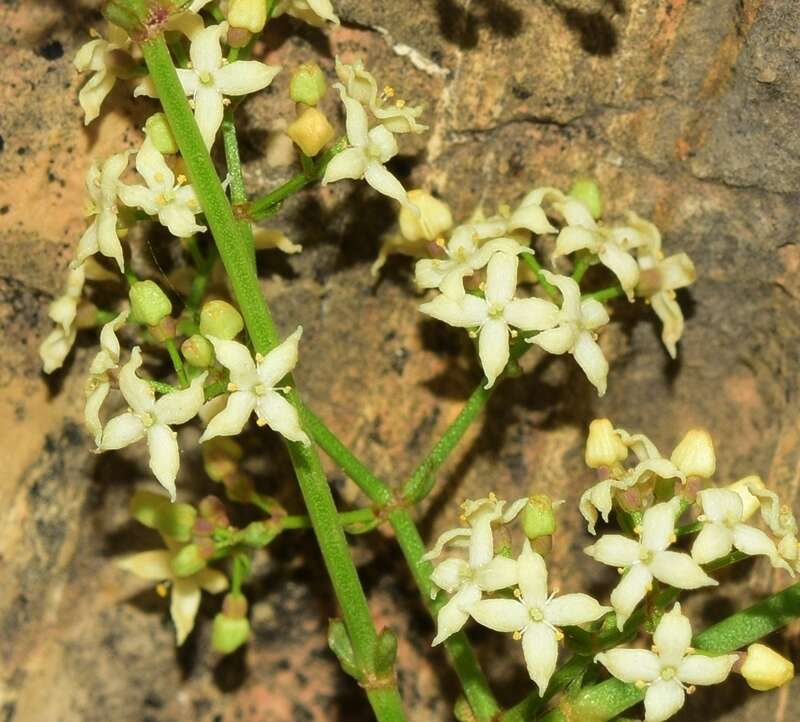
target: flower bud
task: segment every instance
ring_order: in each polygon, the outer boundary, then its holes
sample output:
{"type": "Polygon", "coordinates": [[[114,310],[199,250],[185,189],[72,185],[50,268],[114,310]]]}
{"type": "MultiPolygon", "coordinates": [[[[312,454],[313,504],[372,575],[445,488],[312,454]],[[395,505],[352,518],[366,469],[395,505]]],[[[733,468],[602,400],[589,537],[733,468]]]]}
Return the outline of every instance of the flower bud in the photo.
{"type": "Polygon", "coordinates": [[[213,347],[209,341],[203,336],[198,334],[194,334],[183,342],[181,346],[181,352],[188,363],[197,368],[208,368],[214,362],[214,354],[213,347]]]}
{"type": "Polygon", "coordinates": [[[133,284],[129,292],[129,297],[131,304],[131,318],[137,322],[150,326],[155,326],[165,317],[170,315],[172,311],[172,305],[168,297],[156,283],[150,280],[145,280],[133,284]]]}
{"type": "Polygon", "coordinates": [[[236,595],[228,594],[225,599],[223,607],[223,612],[216,615],[213,622],[212,633],[212,645],[215,651],[225,654],[230,654],[247,642],[250,634],[250,625],[245,615],[247,607],[246,600],[243,595],[236,595]],[[244,601],[244,612],[240,615],[233,616],[228,614],[226,610],[230,606],[227,601],[231,598],[244,601]]]}
{"type": "Polygon", "coordinates": [[[222,482],[225,477],[236,472],[238,468],[238,463],[243,454],[243,449],[236,441],[227,437],[215,437],[202,445],[202,453],[205,471],[212,480],[222,482]]]}
{"type": "Polygon", "coordinates": [[[211,335],[226,340],[232,340],[241,332],[244,326],[242,315],[230,304],[221,300],[212,300],[203,305],[200,316],[200,330],[203,335],[211,335]]]}
{"type": "Polygon", "coordinates": [[[187,577],[192,576],[206,567],[206,560],[200,550],[199,546],[193,543],[185,546],[173,557],[170,563],[171,570],[178,577],[187,577]]]}
{"type": "Polygon", "coordinates": [[[163,508],[170,505],[170,500],[163,495],[143,490],[137,490],[131,499],[129,506],[131,515],[140,523],[149,528],[156,529],[159,517],[163,508]]]}
{"type": "Polygon", "coordinates": [[[381,677],[386,677],[392,674],[396,660],[397,654],[397,647],[398,641],[396,635],[389,629],[383,629],[378,636],[374,653],[374,666],[376,674],[381,677]]]}
{"type": "Polygon", "coordinates": [[[748,647],[746,657],[740,671],[750,687],[758,691],[766,691],[782,686],[792,679],[794,675],[794,667],[793,663],[766,645],[760,644],[753,644],[748,647]]]}
{"type": "Polygon", "coordinates": [[[727,487],[738,494],[742,502],[743,512],[742,521],[747,521],[760,508],[761,504],[759,498],[752,493],[750,489],[765,489],[764,481],[758,475],[751,475],[738,480],[727,487]]]}
{"type": "Polygon", "coordinates": [[[335,134],[334,130],[323,113],[315,108],[309,106],[287,129],[287,134],[300,148],[304,154],[310,157],[316,156],[328,142],[332,140],[335,134]]]}
{"type": "Polygon", "coordinates": [[[267,20],[267,3],[263,0],[229,0],[228,4],[227,21],[232,29],[243,29],[253,34],[261,32],[266,24],[267,20]]]}
{"type": "Polygon", "coordinates": [[[610,419],[594,419],[590,424],[585,453],[585,462],[590,468],[612,467],[626,459],[629,451],[615,430],[610,419]]]}
{"type": "Polygon", "coordinates": [[[254,490],[254,484],[250,476],[244,472],[240,471],[236,471],[231,474],[226,475],[223,479],[228,499],[243,503],[249,503],[252,498],[254,490]]]}
{"type": "Polygon", "coordinates": [[[197,518],[197,512],[191,505],[183,503],[176,503],[164,506],[159,513],[156,525],[157,530],[163,534],[179,542],[188,542],[192,537],[194,524],[197,518]]]}
{"type": "Polygon", "coordinates": [[[230,524],[226,509],[222,501],[216,496],[210,495],[203,498],[198,505],[198,509],[201,516],[215,524],[215,526],[227,528],[230,524]]]}
{"type": "Polygon", "coordinates": [[[602,199],[599,187],[595,180],[590,178],[578,178],[574,183],[569,193],[569,195],[583,202],[589,209],[594,219],[599,219],[602,215],[603,210],[602,199]]]}
{"type": "Polygon", "coordinates": [[[671,461],[687,476],[698,476],[704,478],[710,478],[714,474],[716,467],[716,462],[713,442],[709,434],[704,430],[693,429],[687,433],[674,450],[671,456],[671,461]]]}
{"type": "Polygon", "coordinates": [[[247,525],[240,533],[240,538],[243,544],[253,547],[260,548],[265,547],[273,541],[279,532],[279,526],[274,523],[267,523],[259,521],[255,521],[247,525]]]}
{"type": "Polygon", "coordinates": [[[535,495],[530,497],[522,513],[522,524],[524,532],[527,538],[532,541],[539,538],[552,535],[556,529],[556,521],[551,498],[546,495],[535,495]]]}
{"type": "Polygon", "coordinates": [[[170,316],[165,316],[159,323],[153,326],[150,326],[150,332],[154,340],[159,343],[163,343],[174,338],[176,334],[177,324],[175,320],[170,316]]]}
{"type": "Polygon", "coordinates": [[[149,117],[145,124],[145,131],[148,137],[162,154],[168,155],[178,154],[179,150],[166,115],[162,112],[157,112],[149,117]]]}
{"type": "Polygon", "coordinates": [[[292,76],[290,84],[290,97],[295,102],[314,107],[324,96],[327,90],[327,84],[323,72],[316,63],[311,62],[300,65],[292,76]]]}
{"type": "Polygon", "coordinates": [[[400,230],[403,237],[412,242],[423,241],[434,241],[440,236],[451,228],[453,224],[452,214],[448,205],[422,189],[415,189],[408,192],[409,201],[415,205],[420,211],[419,215],[415,214],[404,205],[401,210],[398,218],[400,230]]]}

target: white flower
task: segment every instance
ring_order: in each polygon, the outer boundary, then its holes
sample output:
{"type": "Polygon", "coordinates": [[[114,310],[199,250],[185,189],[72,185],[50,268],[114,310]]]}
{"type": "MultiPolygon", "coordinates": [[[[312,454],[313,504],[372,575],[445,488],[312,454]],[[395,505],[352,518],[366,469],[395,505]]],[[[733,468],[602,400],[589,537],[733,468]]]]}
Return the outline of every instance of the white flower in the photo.
{"type": "Polygon", "coordinates": [[[184,238],[206,230],[205,226],[198,225],[195,221],[195,215],[202,211],[193,186],[185,183],[186,179],[181,176],[176,180],[175,175],[166,162],[163,155],[148,136],[146,136],[136,157],[136,169],[145,181],[146,185],[129,186],[121,184],[118,191],[119,197],[125,205],[140,208],[150,215],[157,215],[160,223],[166,226],[173,235],[184,238]]]}
{"type": "Polygon", "coordinates": [[[190,47],[191,68],[176,69],[185,93],[193,98],[195,118],[207,148],[211,149],[222,121],[225,103],[224,96],[240,96],[255,92],[268,86],[281,68],[267,65],[258,61],[236,61],[228,64],[223,57],[220,42],[222,33],[227,31],[227,23],[207,27],[193,36],[190,47]]]}
{"type": "Polygon", "coordinates": [[[128,166],[128,151],[112,156],[101,165],[94,162],[87,172],[85,183],[89,199],[87,216],[96,216],[91,224],[84,233],[78,244],[74,265],[79,265],[90,256],[98,252],[107,257],[112,258],[117,262],[120,272],[124,272],[124,261],[122,247],[117,230],[118,212],[117,196],[121,186],[120,177],[128,166]]]}
{"type": "Polygon", "coordinates": [[[600,396],[605,394],[607,384],[608,364],[592,332],[610,321],[609,316],[602,304],[594,299],[581,300],[580,289],[577,283],[571,278],[543,271],[543,275],[547,281],[558,288],[562,296],[562,304],[560,309],[554,304],[547,302],[552,308],[551,312],[552,324],[539,334],[526,340],[539,346],[549,353],[556,354],[570,353],[586,375],[588,379],[597,389],[600,396]]]}
{"type": "Polygon", "coordinates": [[[420,306],[420,311],[453,326],[474,329],[478,337],[479,358],[487,380],[486,388],[490,388],[506,366],[510,353],[509,341],[511,334],[516,335],[511,326],[527,331],[552,327],[559,312],[553,304],[538,298],[518,299],[514,296],[517,283],[518,257],[504,252],[497,252],[488,263],[484,298],[471,295],[455,300],[443,294],[420,306]]]}
{"type": "Polygon", "coordinates": [[[536,683],[540,695],[544,694],[557,663],[558,643],[564,636],[558,627],[579,625],[597,620],[611,610],[585,594],[567,594],[556,598],[557,590],[548,596],[547,569],[543,558],[532,550],[530,542],[526,540],[523,551],[518,560],[519,589],[517,593],[518,601],[507,599],[490,599],[477,602],[469,610],[471,616],[480,624],[500,632],[514,632],[515,638],[522,640],[523,653],[530,678],[536,683]]]}
{"type": "Polygon", "coordinates": [[[617,679],[646,689],[644,701],[645,709],[645,722],[662,722],[672,716],[684,705],[686,685],[708,685],[719,684],[727,678],[739,655],[732,654],[713,657],[695,653],[691,646],[692,632],[690,622],[681,612],[680,605],[676,603],[672,611],[664,615],[655,630],[653,651],[638,649],[617,648],[596,655],[595,660],[603,665],[617,679]]]}
{"type": "Polygon", "coordinates": [[[154,390],[146,381],[138,377],[136,372],[142,364],[141,352],[138,346],[132,350],[130,360],[122,368],[119,375],[119,388],[130,407],[128,411],[110,420],[103,430],[98,452],[120,449],[146,438],[150,457],[150,467],[160,484],[169,492],[171,499],[175,500],[175,483],[180,461],[176,433],[171,429],[172,425],[185,423],[195,416],[204,402],[203,386],[207,373],[203,373],[194,379],[188,389],[169,393],[156,400],[154,390]]]}
{"type": "Polygon", "coordinates": [[[130,45],[130,40],[123,29],[112,24],[109,28],[108,41],[99,36],[83,45],[78,51],[73,62],[78,72],[93,72],[93,74],[80,90],[78,95],[79,103],[84,112],[84,124],[87,125],[97,118],[103,101],[111,91],[118,77],[118,70],[113,59],[113,52],[119,50],[127,50],[130,45]]]}
{"type": "Polygon", "coordinates": [[[133,573],[142,578],[158,582],[168,582],[171,596],[170,612],[176,631],[178,645],[182,644],[192,630],[201,599],[201,589],[214,594],[220,593],[228,589],[228,581],[224,574],[218,570],[208,567],[188,577],[177,577],[171,569],[171,561],[180,549],[179,545],[169,544],[173,548],[147,551],[135,554],[117,561],[120,568],[133,573]]]}
{"type": "Polygon", "coordinates": [[[319,27],[328,21],[338,25],[340,21],[336,15],[330,0],[278,0],[273,12],[274,17],[285,13],[297,18],[311,25],[319,27]]]}
{"type": "Polygon", "coordinates": [[[575,198],[567,198],[564,202],[555,204],[555,208],[563,215],[567,225],[560,231],[556,241],[554,258],[581,250],[586,250],[597,255],[600,262],[616,275],[629,300],[633,300],[633,293],[639,279],[639,267],[636,260],[628,251],[642,243],[642,238],[636,229],[628,227],[605,228],[598,225],[587,206],[581,201],[575,198]]]}
{"type": "Polygon", "coordinates": [[[239,434],[250,416],[255,410],[258,426],[267,425],[290,440],[308,445],[311,441],[301,427],[297,410],[279,391],[277,384],[293,370],[298,360],[298,346],[303,327],[298,327],[294,333],[264,357],[257,355],[254,361],[247,347],[237,342],[224,340],[211,336],[207,337],[214,347],[216,358],[230,373],[229,395],[225,409],[212,418],[200,439],[201,443],[217,436],[227,436],[239,434]]]}
{"type": "Polygon", "coordinates": [[[764,531],[743,523],[743,505],[740,497],[735,491],[719,488],[711,488],[699,492],[698,497],[703,513],[699,518],[703,525],[694,542],[691,551],[692,558],[700,564],[706,564],[729,554],[734,547],[741,552],[750,556],[761,555],[767,556],[775,568],[783,568],[793,574],[791,567],[780,558],[775,544],[764,531]]]}
{"type": "Polygon", "coordinates": [[[423,111],[423,106],[410,106],[402,99],[394,99],[395,91],[391,86],[385,86],[382,92],[378,93],[378,85],[373,75],[366,70],[360,60],[350,64],[342,63],[337,55],[335,62],[335,68],[338,78],[345,87],[347,95],[367,107],[381,124],[392,133],[420,133],[426,131],[428,126],[418,123],[417,119],[423,111]]]}
{"type": "Polygon", "coordinates": [[[57,325],[39,346],[39,354],[43,364],[43,369],[45,373],[49,374],[61,367],[75,342],[77,331],[75,324],[77,309],[82,293],[85,280],[85,271],[82,266],[68,271],[66,287],[64,293],[49,305],[48,316],[57,325]]]}
{"type": "Polygon", "coordinates": [[[333,85],[338,90],[346,111],[346,134],[350,147],[334,156],[327,166],[322,182],[323,185],[346,178],[356,180],[363,179],[378,192],[396,200],[413,212],[419,214],[418,209],[411,203],[400,181],[385,168],[384,164],[397,154],[398,150],[397,142],[391,132],[381,125],[369,129],[366,112],[360,103],[347,95],[343,86],[337,83],[333,85]]]}
{"type": "Polygon", "coordinates": [[[675,497],[668,502],[656,504],[644,513],[638,541],[616,534],[602,536],[596,543],[586,548],[585,552],[599,562],[623,569],[622,579],[612,592],[610,600],[617,616],[617,625],[620,630],[651,587],[653,578],[679,589],[694,589],[705,586],[714,586],[719,583],[708,576],[688,554],[667,550],[676,539],[674,532],[675,519],[680,509],[680,497],[675,497]]]}
{"type": "Polygon", "coordinates": [[[100,350],[95,357],[90,367],[90,374],[85,385],[85,397],[84,419],[87,429],[92,433],[96,445],[100,446],[103,429],[99,416],[100,410],[111,388],[110,370],[117,368],[120,358],[120,345],[116,333],[124,324],[129,316],[128,311],[124,311],[115,318],[104,325],[100,333],[100,350]]]}

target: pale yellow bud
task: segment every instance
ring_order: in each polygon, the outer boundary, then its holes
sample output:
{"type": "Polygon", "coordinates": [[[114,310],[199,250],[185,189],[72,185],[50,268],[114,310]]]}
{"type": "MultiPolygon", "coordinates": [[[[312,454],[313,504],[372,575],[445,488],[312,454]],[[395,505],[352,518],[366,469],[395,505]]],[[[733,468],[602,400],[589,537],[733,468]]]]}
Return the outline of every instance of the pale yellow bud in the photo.
{"type": "Polygon", "coordinates": [[[398,217],[401,234],[410,242],[427,241],[433,241],[452,228],[453,220],[449,206],[424,190],[416,189],[408,192],[408,198],[419,210],[419,216],[403,206],[398,217]]]}
{"type": "Polygon", "coordinates": [[[750,475],[730,484],[728,488],[738,494],[742,502],[743,512],[742,521],[747,521],[760,508],[761,504],[760,500],[751,491],[751,489],[765,489],[764,483],[760,477],[756,475],[750,475]]]}
{"type": "Polygon", "coordinates": [[[694,429],[688,432],[673,451],[671,461],[687,476],[698,476],[704,478],[710,478],[715,473],[716,461],[713,442],[707,431],[694,429]]]}
{"type": "Polygon", "coordinates": [[[628,454],[628,450],[620,437],[616,432],[610,419],[594,419],[590,424],[585,454],[586,464],[592,468],[611,467],[625,460],[628,454]]]}
{"type": "Polygon", "coordinates": [[[769,647],[762,644],[753,644],[748,647],[746,657],[741,669],[741,673],[750,687],[758,691],[766,691],[782,686],[792,679],[794,675],[794,667],[793,663],[769,647]]]}
{"type": "Polygon", "coordinates": [[[243,29],[255,34],[260,32],[264,27],[267,21],[267,7],[268,3],[263,0],[229,0],[228,9],[227,20],[231,28],[238,28],[243,29]]]}
{"type": "Polygon", "coordinates": [[[307,108],[285,131],[307,156],[312,157],[316,156],[325,145],[334,138],[334,130],[323,113],[316,108],[307,108]]]}

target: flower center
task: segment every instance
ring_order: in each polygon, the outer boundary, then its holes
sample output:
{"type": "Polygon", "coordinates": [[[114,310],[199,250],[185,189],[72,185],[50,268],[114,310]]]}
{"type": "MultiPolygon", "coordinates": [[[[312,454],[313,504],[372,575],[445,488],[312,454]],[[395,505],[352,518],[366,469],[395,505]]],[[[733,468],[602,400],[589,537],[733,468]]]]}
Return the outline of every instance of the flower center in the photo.
{"type": "Polygon", "coordinates": [[[647,549],[643,548],[640,550],[639,557],[640,561],[646,564],[652,561],[653,557],[653,552],[647,549]]]}
{"type": "Polygon", "coordinates": [[[544,619],[544,615],[541,609],[535,607],[529,609],[529,615],[531,619],[535,622],[542,622],[544,619]]]}
{"type": "Polygon", "coordinates": [[[213,85],[213,75],[207,71],[202,72],[198,73],[198,77],[201,83],[205,85],[213,85]]]}
{"type": "Polygon", "coordinates": [[[156,420],[153,414],[149,412],[146,412],[139,415],[139,417],[145,429],[148,429],[156,423],[156,420]]]}
{"type": "Polygon", "coordinates": [[[488,311],[488,315],[492,318],[496,319],[502,317],[504,310],[504,304],[494,303],[489,307],[488,311]]]}
{"type": "Polygon", "coordinates": [[[661,678],[666,681],[672,680],[676,676],[676,671],[674,667],[666,667],[661,670],[661,678]]]}
{"type": "Polygon", "coordinates": [[[255,395],[260,396],[264,395],[268,390],[265,384],[261,383],[255,385],[252,389],[252,391],[255,395]]]}

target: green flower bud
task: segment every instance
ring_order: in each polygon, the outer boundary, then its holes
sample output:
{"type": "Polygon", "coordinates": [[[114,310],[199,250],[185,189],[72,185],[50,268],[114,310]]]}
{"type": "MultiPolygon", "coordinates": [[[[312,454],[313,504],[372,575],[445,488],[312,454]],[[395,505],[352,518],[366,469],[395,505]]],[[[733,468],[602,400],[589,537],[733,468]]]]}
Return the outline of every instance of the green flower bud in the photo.
{"type": "Polygon", "coordinates": [[[589,209],[592,215],[595,219],[599,219],[602,215],[603,209],[602,199],[599,187],[595,180],[588,178],[578,178],[574,183],[569,193],[569,195],[583,202],[589,209]]]}
{"type": "Polygon", "coordinates": [[[212,635],[212,646],[214,650],[223,654],[230,654],[247,642],[250,634],[250,626],[247,618],[231,618],[222,613],[218,613],[213,620],[212,635]]]}
{"type": "Polygon", "coordinates": [[[131,515],[140,523],[149,528],[156,529],[162,510],[166,507],[170,506],[170,500],[163,495],[143,490],[137,490],[134,494],[130,502],[129,507],[131,515]]]}
{"type": "Polygon", "coordinates": [[[202,444],[201,448],[205,471],[213,481],[222,482],[227,475],[234,474],[238,469],[238,463],[243,454],[243,449],[236,441],[228,437],[216,437],[202,444]]]}
{"type": "Polygon", "coordinates": [[[197,518],[197,512],[191,505],[183,503],[177,503],[173,504],[169,504],[162,508],[158,516],[156,527],[161,533],[179,542],[187,542],[192,538],[194,525],[197,518]]]}
{"type": "Polygon", "coordinates": [[[206,303],[201,309],[200,322],[200,330],[203,335],[211,335],[226,340],[232,340],[241,332],[244,326],[242,315],[230,304],[221,300],[214,300],[206,303]]]}
{"type": "Polygon", "coordinates": [[[533,540],[543,537],[550,536],[556,531],[556,520],[552,505],[552,501],[548,495],[534,495],[529,498],[528,503],[522,513],[522,523],[524,532],[528,539],[533,540]]]}
{"type": "Polygon", "coordinates": [[[157,284],[149,280],[134,283],[129,292],[129,297],[131,304],[131,316],[136,322],[145,324],[149,326],[155,326],[164,318],[172,313],[172,305],[169,299],[157,284]]]}
{"type": "Polygon", "coordinates": [[[181,346],[181,352],[188,363],[197,368],[207,368],[214,362],[214,352],[213,347],[209,341],[204,337],[198,334],[194,334],[183,342],[181,346]]]}
{"type": "Polygon", "coordinates": [[[192,576],[206,567],[206,560],[197,544],[187,544],[171,559],[170,566],[174,574],[178,577],[187,577],[192,576]]]}
{"type": "Polygon", "coordinates": [[[262,548],[268,545],[277,535],[277,527],[274,523],[270,524],[264,522],[256,521],[249,524],[239,533],[239,537],[244,545],[258,548],[262,548]]]}
{"type": "Polygon", "coordinates": [[[327,90],[327,84],[323,72],[315,62],[301,64],[294,73],[290,83],[290,97],[295,102],[304,104],[308,106],[315,106],[324,96],[327,90]]]}
{"type": "Polygon", "coordinates": [[[207,519],[219,527],[227,528],[230,524],[226,509],[222,501],[217,496],[209,495],[201,500],[198,506],[200,514],[203,518],[207,519]]]}
{"type": "Polygon", "coordinates": [[[227,16],[227,20],[231,28],[239,29],[243,29],[252,33],[259,33],[264,27],[267,21],[267,2],[264,0],[229,0],[227,16]]]}
{"type": "Polygon", "coordinates": [[[167,155],[177,154],[179,150],[166,115],[162,112],[157,112],[149,117],[145,124],[145,131],[147,135],[156,147],[162,154],[167,155]]]}

